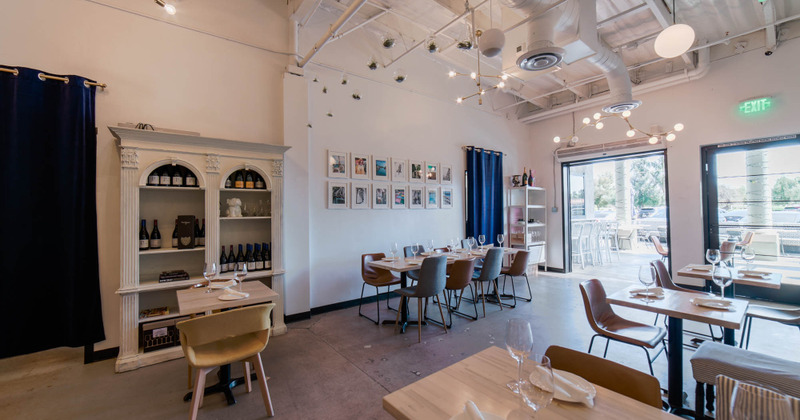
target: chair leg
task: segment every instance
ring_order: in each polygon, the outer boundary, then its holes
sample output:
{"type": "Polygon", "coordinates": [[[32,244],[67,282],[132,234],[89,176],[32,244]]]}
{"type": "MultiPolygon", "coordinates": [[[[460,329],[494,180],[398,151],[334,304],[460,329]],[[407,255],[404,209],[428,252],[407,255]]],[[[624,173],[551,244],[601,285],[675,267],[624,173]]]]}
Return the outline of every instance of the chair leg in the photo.
{"type": "Polygon", "coordinates": [[[243,361],[243,366],[245,374],[244,375],[244,379],[246,387],[246,392],[249,393],[252,391],[251,375],[250,364],[248,361],[243,361]]]}
{"type": "Polygon", "coordinates": [[[380,305],[379,303],[380,299],[380,294],[379,287],[375,285],[376,291],[376,306],[377,320],[376,324],[380,326],[380,305]]]}
{"type": "MultiPolygon", "coordinates": [[[[365,317],[377,325],[379,325],[379,321],[377,321],[373,320],[364,314],[362,314],[361,309],[363,298],[364,291],[365,289],[366,283],[362,283],[362,289],[361,294],[359,300],[359,316],[365,317]]],[[[379,310],[378,312],[378,318],[379,316],[379,310]]],[[[377,291],[377,286],[376,289],[377,291]]]]}
{"type": "Polygon", "coordinates": [[[268,417],[274,416],[274,413],[268,387],[267,382],[265,375],[262,360],[259,352],[250,359],[253,363],[258,379],[261,390],[262,397],[266,410],[268,417]]]}
{"type": "Polygon", "coordinates": [[[447,332],[447,326],[445,322],[446,322],[444,317],[441,305],[441,303],[440,299],[437,293],[436,299],[439,309],[443,327],[445,331],[446,334],[447,332]]]}
{"type": "MultiPolygon", "coordinates": [[[[530,285],[530,281],[527,275],[527,272],[525,272],[524,275],[526,281],[527,287],[529,291],[529,298],[526,300],[529,302],[533,301],[532,300],[532,291],[530,285]]],[[[538,271],[538,267],[537,265],[537,269],[538,271]]]]}
{"type": "Polygon", "coordinates": [[[403,307],[403,303],[405,298],[406,297],[402,296],[400,298],[399,308],[398,306],[398,312],[396,317],[395,328],[395,332],[396,332],[399,325],[400,315],[403,307]]]}
{"type": "Polygon", "coordinates": [[[603,358],[605,358],[607,357],[607,353],[610,342],[610,339],[607,338],[607,344],[606,344],[603,356],[603,358]]]}
{"type": "Polygon", "coordinates": [[[496,278],[494,281],[494,288],[495,292],[498,302],[498,304],[502,312],[504,306],[500,297],[498,286],[498,281],[496,278]]]}
{"type": "Polygon", "coordinates": [[[591,354],[592,346],[593,348],[593,343],[594,339],[599,335],[596,334],[594,335],[593,335],[591,339],[589,348],[587,352],[587,353],[591,354]]]}
{"type": "Polygon", "coordinates": [[[752,331],[752,327],[753,317],[750,317],[749,322],[748,320],[747,331],[748,331],[747,336],[747,341],[745,347],[747,349],[749,349],[749,345],[750,337],[752,331]]]}
{"type": "Polygon", "coordinates": [[[483,310],[484,318],[486,317],[485,300],[485,296],[483,282],[478,282],[480,283],[481,291],[481,298],[483,310]]]}
{"type": "Polygon", "coordinates": [[[704,398],[705,400],[704,393],[704,384],[700,382],[697,382],[695,392],[695,420],[704,420],[704,398]]]}
{"type": "Polygon", "coordinates": [[[206,374],[212,369],[208,368],[199,368],[197,374],[194,386],[191,403],[190,420],[194,420],[197,419],[198,410],[202,404],[206,379],[206,374]]]}
{"type": "Polygon", "coordinates": [[[421,298],[417,298],[418,306],[418,317],[417,315],[418,321],[418,342],[421,343],[421,331],[423,314],[422,311],[422,300],[421,298]]]}
{"type": "Polygon", "coordinates": [[[650,358],[650,356],[646,349],[647,348],[641,347],[644,352],[645,352],[649,367],[651,377],[652,376],[654,376],[654,373],[652,365],[652,361],[650,358]]]}
{"type": "Polygon", "coordinates": [[[656,316],[653,324],[654,326],[657,325],[657,322],[659,318],[660,314],[656,313],[656,316]]]}
{"type": "Polygon", "coordinates": [[[705,384],[706,390],[705,389],[706,399],[706,409],[711,412],[715,411],[714,409],[715,393],[714,384],[705,384]]]}

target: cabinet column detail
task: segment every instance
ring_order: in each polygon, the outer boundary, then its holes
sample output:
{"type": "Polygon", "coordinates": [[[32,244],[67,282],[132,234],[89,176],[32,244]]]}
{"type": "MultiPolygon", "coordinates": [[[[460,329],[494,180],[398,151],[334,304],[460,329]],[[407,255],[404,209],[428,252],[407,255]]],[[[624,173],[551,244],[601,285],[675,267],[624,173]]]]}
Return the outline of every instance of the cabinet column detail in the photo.
{"type": "Polygon", "coordinates": [[[219,187],[220,181],[220,155],[210,154],[206,156],[206,211],[205,209],[206,218],[205,255],[207,263],[218,262],[220,257],[219,251],[220,243],[219,205],[220,199],[219,187]]]}
{"type": "MultiPolygon", "coordinates": [[[[138,243],[139,192],[138,184],[139,162],[139,154],[136,148],[125,147],[120,149],[121,164],[122,168],[121,173],[120,195],[121,203],[121,237],[128,239],[121,242],[121,259],[120,276],[122,289],[137,287],[139,274],[138,243]]],[[[120,317],[121,323],[119,356],[116,369],[120,372],[124,365],[135,364],[138,351],[138,295],[122,295],[120,305],[120,317]]]]}

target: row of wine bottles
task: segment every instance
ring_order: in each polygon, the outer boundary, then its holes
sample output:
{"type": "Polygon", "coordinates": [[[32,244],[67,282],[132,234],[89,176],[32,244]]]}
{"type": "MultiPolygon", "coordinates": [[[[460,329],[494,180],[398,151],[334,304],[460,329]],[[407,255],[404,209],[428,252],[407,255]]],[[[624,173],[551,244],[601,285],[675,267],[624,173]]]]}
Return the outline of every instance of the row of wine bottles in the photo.
{"type": "Polygon", "coordinates": [[[266,189],[266,185],[263,178],[257,172],[246,170],[240,170],[233,173],[226,179],[225,188],[244,189],[266,189]]]}
{"type": "MultiPolygon", "coordinates": [[[[148,232],[146,219],[142,219],[139,235],[139,250],[158,249],[162,248],[162,238],[158,226],[158,220],[154,219],[153,229],[149,235],[148,232]]],[[[194,246],[205,246],[205,219],[202,219],[202,227],[200,226],[199,219],[195,219],[194,236],[195,241],[194,246]]],[[[175,227],[173,231],[171,244],[172,248],[178,248],[178,221],[176,218],[175,227]]]]}
{"type": "Polygon", "coordinates": [[[151,172],[148,178],[147,185],[152,186],[193,187],[197,187],[198,185],[196,177],[191,170],[179,165],[173,167],[170,165],[164,165],[151,172]]]}
{"type": "Polygon", "coordinates": [[[243,244],[238,244],[238,254],[234,254],[234,250],[233,245],[230,245],[230,250],[228,255],[226,256],[224,244],[222,247],[219,265],[219,272],[222,273],[236,271],[240,271],[245,264],[248,271],[272,270],[270,245],[268,243],[256,244],[246,244],[246,252],[243,252],[243,244]]]}

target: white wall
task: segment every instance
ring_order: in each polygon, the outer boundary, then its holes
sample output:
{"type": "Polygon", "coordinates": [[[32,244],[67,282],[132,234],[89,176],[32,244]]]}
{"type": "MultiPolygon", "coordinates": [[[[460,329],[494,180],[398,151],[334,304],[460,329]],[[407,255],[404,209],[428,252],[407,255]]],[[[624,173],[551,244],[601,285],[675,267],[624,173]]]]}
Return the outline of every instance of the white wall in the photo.
{"type": "MultiPolygon", "coordinates": [[[[667,148],[673,267],[681,267],[688,263],[697,263],[703,260],[703,240],[700,150],[700,146],[732,141],[800,133],[797,112],[800,107],[800,86],[796,70],[800,65],[800,40],[794,39],[781,44],[772,56],[766,58],[761,49],[713,62],[709,73],[704,78],[681,85],[634,97],[643,101],[643,105],[632,113],[631,122],[647,131],[654,123],[668,128],[677,122],[685,123],[686,128],[667,148]],[[745,118],[737,113],[739,101],[759,96],[773,96],[775,105],[771,113],[745,118]]],[[[571,133],[572,115],[565,115],[533,124],[530,128],[531,154],[544,185],[552,190],[554,181],[552,152],[558,147],[551,140],[556,135],[564,136],[571,133]]],[[[586,129],[580,133],[580,145],[601,143],[625,139],[625,122],[609,120],[604,130],[586,129]]],[[[560,212],[549,219],[549,265],[562,267],[562,229],[561,196],[559,192],[556,203],[560,212]]],[[[577,121],[600,110],[589,109],[575,114],[577,121]]],[[[560,192],[560,163],[556,166],[555,183],[560,192]]]]}
{"type": "Polygon", "coordinates": [[[157,126],[196,131],[208,136],[282,144],[282,71],[287,60],[285,56],[267,52],[263,48],[286,51],[288,24],[285,2],[242,0],[237,2],[235,21],[221,13],[211,0],[181,1],[178,15],[169,17],[151,1],[136,2],[109,0],[108,4],[130,8],[141,16],[93,2],[78,0],[2,1],[0,17],[0,64],[35,68],[58,74],[76,74],[107,83],[110,88],[97,94],[97,125],[99,129],[97,153],[97,202],[101,292],[107,340],[95,348],[99,349],[117,346],[119,342],[119,298],[114,292],[119,286],[120,225],[119,184],[120,163],[118,151],[106,126],[124,122],[147,122],[157,126]],[[218,34],[239,37],[249,32],[248,42],[260,42],[256,48],[165,23],[157,18],[218,34]]]}

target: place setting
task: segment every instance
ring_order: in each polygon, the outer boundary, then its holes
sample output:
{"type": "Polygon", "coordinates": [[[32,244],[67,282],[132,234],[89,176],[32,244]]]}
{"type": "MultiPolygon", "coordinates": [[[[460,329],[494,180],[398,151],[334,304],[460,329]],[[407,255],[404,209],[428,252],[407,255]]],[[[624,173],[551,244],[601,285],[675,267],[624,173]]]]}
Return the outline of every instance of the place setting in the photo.
{"type": "Polygon", "coordinates": [[[638,274],[638,280],[646,287],[642,288],[635,288],[628,291],[631,297],[640,299],[646,303],[651,303],[658,299],[664,299],[665,295],[664,290],[660,287],[650,288],[655,282],[656,276],[656,272],[654,267],[648,264],[640,266],[638,274]]]}
{"type": "Polygon", "coordinates": [[[216,263],[213,262],[209,264],[204,264],[203,275],[206,281],[205,287],[207,288],[206,293],[211,293],[217,290],[223,291],[217,298],[223,301],[227,301],[240,300],[249,297],[249,293],[241,291],[244,279],[247,275],[247,266],[245,262],[239,267],[237,266],[234,271],[234,277],[231,279],[215,279],[218,273],[216,263]],[[232,289],[238,285],[238,290],[232,289]]]}
{"type": "Polygon", "coordinates": [[[735,312],[736,308],[731,300],[725,299],[725,288],[731,284],[733,280],[731,270],[723,266],[716,266],[712,272],[712,280],[716,285],[720,287],[720,297],[695,297],[689,300],[694,305],[717,310],[735,312]]]}

